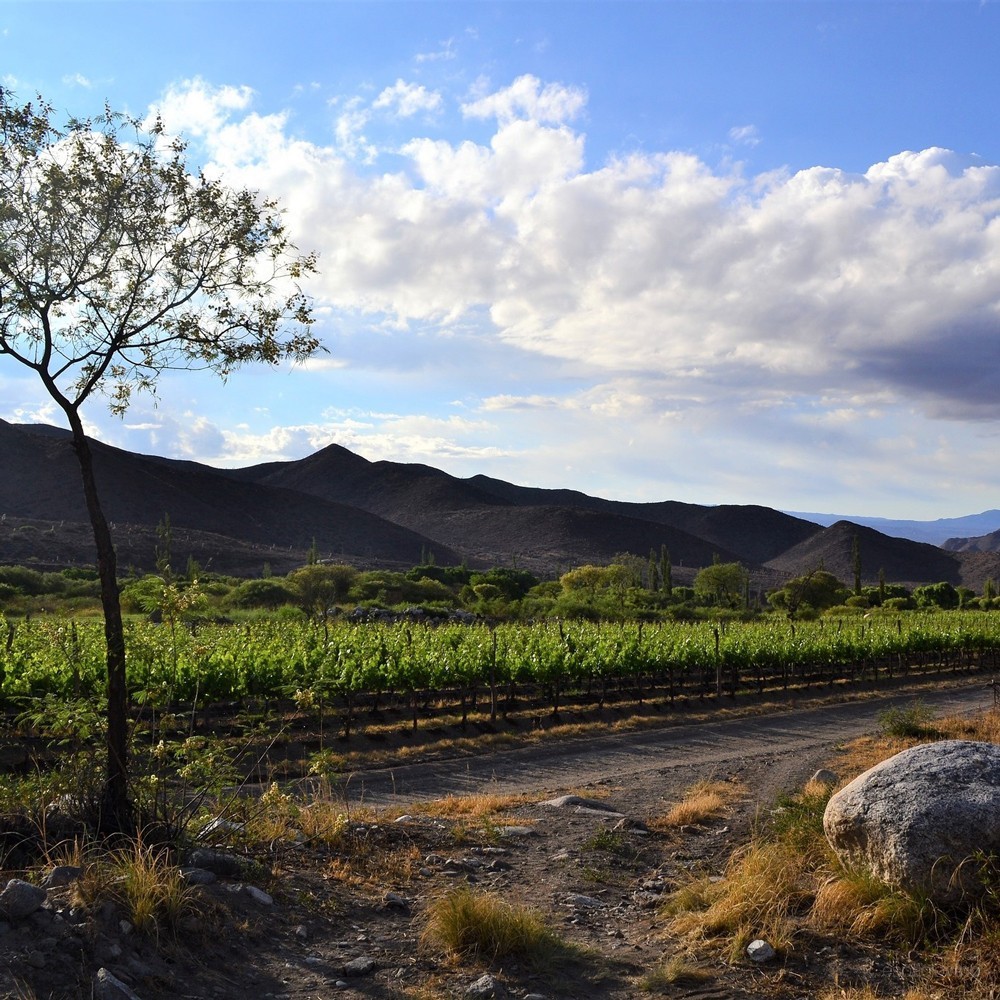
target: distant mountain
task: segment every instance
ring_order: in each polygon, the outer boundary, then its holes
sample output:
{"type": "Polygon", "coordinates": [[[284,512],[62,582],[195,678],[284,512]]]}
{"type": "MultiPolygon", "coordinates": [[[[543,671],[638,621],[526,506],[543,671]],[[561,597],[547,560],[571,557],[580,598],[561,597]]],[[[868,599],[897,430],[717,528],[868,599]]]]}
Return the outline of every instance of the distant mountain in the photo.
{"type": "Polygon", "coordinates": [[[1000,552],[1000,529],[981,536],[966,538],[959,537],[947,539],[942,546],[945,550],[960,552],[1000,552]]]}
{"type": "Polygon", "coordinates": [[[883,534],[941,546],[951,539],[985,535],[1000,530],[1000,510],[992,509],[978,514],[924,521],[895,519],[854,515],[811,513],[794,513],[793,515],[824,526],[829,526],[841,520],[873,528],[883,534]]]}
{"type": "MultiPolygon", "coordinates": [[[[740,561],[750,569],[758,590],[820,567],[852,581],[851,552],[855,534],[861,544],[863,579],[874,583],[883,568],[889,581],[915,583],[947,580],[979,588],[986,576],[1000,577],[1000,552],[945,550],[843,521],[826,528],[801,517],[750,504],[704,506],[673,501],[634,503],[609,500],[575,491],[524,487],[483,476],[462,479],[425,465],[370,461],[334,444],[298,461],[267,463],[242,469],[219,470],[196,463],[135,454],[93,442],[96,473],[123,567],[151,568],[155,560],[156,526],[169,514],[174,536],[174,562],[181,567],[189,555],[219,571],[256,576],[267,562],[278,573],[302,563],[314,542],[320,557],[367,567],[408,567],[430,558],[442,564],[517,565],[548,577],[584,563],[606,563],[623,552],[646,558],[668,548],[677,583],[690,582],[698,569],[715,561],[740,561]]],[[[0,423],[0,561],[59,565],[92,563],[93,554],[77,464],[65,429],[0,423]]]]}
{"type": "MultiPolygon", "coordinates": [[[[212,534],[258,548],[261,567],[274,550],[287,549],[304,555],[314,543],[324,557],[368,564],[414,564],[433,545],[443,560],[459,560],[459,555],[441,544],[363,510],[276,487],[237,482],[209,467],[133,454],[93,441],[95,470],[107,519],[116,525],[115,540],[120,545],[125,526],[155,526],[168,515],[174,528],[212,534]]],[[[79,470],[68,435],[0,422],[0,466],[6,473],[0,478],[0,513],[7,517],[66,523],[88,523],[79,470]]],[[[220,543],[215,565],[222,568],[229,563],[225,545],[220,543]]],[[[151,548],[148,557],[138,564],[148,566],[154,556],[151,548]]]]}
{"type": "MultiPolygon", "coordinates": [[[[854,581],[853,561],[854,540],[857,536],[863,581],[874,582],[882,569],[888,581],[911,585],[940,581],[969,585],[962,558],[932,545],[889,536],[868,527],[847,521],[839,521],[815,534],[810,538],[768,562],[769,567],[797,577],[817,568],[824,568],[849,585],[854,581]]],[[[974,581],[977,590],[983,581],[974,581]]]]}

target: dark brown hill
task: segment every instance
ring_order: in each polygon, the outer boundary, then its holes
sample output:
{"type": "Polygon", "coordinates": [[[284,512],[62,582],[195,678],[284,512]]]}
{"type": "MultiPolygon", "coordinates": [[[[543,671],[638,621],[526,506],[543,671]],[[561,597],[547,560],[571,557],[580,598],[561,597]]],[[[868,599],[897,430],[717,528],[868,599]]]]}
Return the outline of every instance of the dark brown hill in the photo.
{"type": "Polygon", "coordinates": [[[272,463],[228,472],[233,478],[288,489],[366,510],[399,523],[406,523],[412,518],[419,520],[425,511],[453,511],[473,508],[509,506],[508,502],[479,490],[467,480],[459,479],[430,466],[385,461],[371,462],[338,445],[331,445],[315,453],[295,462],[272,463]]]}
{"type": "Polygon", "coordinates": [[[859,541],[863,584],[873,585],[878,582],[879,571],[883,570],[888,581],[912,586],[932,582],[946,581],[955,585],[964,585],[979,591],[986,576],[996,576],[1000,559],[969,559],[958,553],[948,552],[930,544],[887,536],[872,529],[845,521],[839,521],[769,562],[767,566],[793,576],[799,576],[818,568],[824,568],[849,585],[853,580],[853,547],[855,535],[859,541]]]}
{"type": "MultiPolygon", "coordinates": [[[[660,509],[669,505],[633,504],[603,500],[572,491],[535,490],[481,477],[460,479],[424,465],[381,461],[372,463],[334,444],[298,462],[277,463],[232,471],[231,475],[242,480],[277,485],[363,508],[461,551],[470,562],[504,566],[513,563],[548,574],[587,562],[605,563],[624,551],[644,556],[666,545],[677,566],[700,567],[711,563],[716,556],[724,561],[760,562],[746,553],[747,545],[731,550],[716,538],[706,539],[673,525],[660,509]],[[657,516],[642,516],[648,508],[657,516]]],[[[731,534],[745,542],[758,536],[742,527],[731,534]]],[[[768,510],[778,519],[797,520],[768,510]]]]}
{"type": "Polygon", "coordinates": [[[570,490],[554,490],[523,487],[482,476],[476,476],[467,481],[499,498],[518,505],[561,505],[620,514],[626,517],[668,525],[716,546],[722,559],[726,559],[724,552],[737,553],[739,560],[752,564],[762,564],[815,534],[819,528],[815,523],[765,507],[753,505],[728,505],[708,506],[672,501],[641,503],[607,500],[570,490]]]}
{"type": "MultiPolygon", "coordinates": [[[[466,562],[474,567],[515,564],[548,575],[588,562],[605,563],[624,551],[645,558],[667,546],[680,582],[715,559],[741,562],[753,570],[756,587],[768,587],[822,565],[845,581],[852,580],[851,547],[856,532],[861,542],[863,577],[872,583],[883,568],[889,581],[915,584],[947,580],[979,589],[986,576],[1000,577],[1000,554],[978,552],[954,553],[843,522],[826,529],[769,508],[746,505],[703,506],[675,501],[642,504],[607,500],[570,490],[546,490],[523,487],[482,476],[460,479],[424,465],[369,461],[335,444],[299,461],[271,463],[238,470],[220,470],[190,462],[133,454],[94,442],[95,464],[123,563],[148,569],[154,558],[156,526],[169,513],[175,536],[175,563],[193,557],[223,572],[258,573],[268,561],[277,572],[301,562],[314,539],[321,557],[367,566],[411,566],[432,554],[438,563],[466,562]]],[[[5,515],[12,522],[0,531],[0,561],[62,561],[90,562],[92,558],[77,465],[65,429],[0,423],[0,528],[5,515]]]]}
{"type": "MultiPolygon", "coordinates": [[[[93,442],[95,466],[107,518],[116,525],[116,540],[120,539],[125,525],[156,525],[168,514],[174,527],[212,534],[261,548],[261,565],[277,547],[305,553],[315,541],[321,557],[370,564],[413,565],[432,542],[403,527],[359,509],[290,490],[234,480],[195,463],[146,458],[93,442]]],[[[77,461],[67,436],[19,429],[0,420],[0,512],[12,517],[59,522],[87,523],[77,461]]],[[[435,541],[441,559],[457,560],[461,557],[435,541]]],[[[214,564],[223,570],[227,555],[222,545],[214,564]]]]}

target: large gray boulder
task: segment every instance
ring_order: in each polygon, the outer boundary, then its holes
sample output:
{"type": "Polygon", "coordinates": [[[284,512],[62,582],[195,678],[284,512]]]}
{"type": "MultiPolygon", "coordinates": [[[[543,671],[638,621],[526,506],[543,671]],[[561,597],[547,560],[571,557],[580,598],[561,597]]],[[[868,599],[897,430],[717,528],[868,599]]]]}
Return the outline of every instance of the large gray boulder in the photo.
{"type": "Polygon", "coordinates": [[[954,740],[921,745],[900,753],[865,772],[831,798],[824,815],[824,831],[839,858],[848,866],[863,866],[886,883],[926,896],[943,905],[954,905],[981,894],[990,855],[1000,857],[1000,745],[954,740]]]}

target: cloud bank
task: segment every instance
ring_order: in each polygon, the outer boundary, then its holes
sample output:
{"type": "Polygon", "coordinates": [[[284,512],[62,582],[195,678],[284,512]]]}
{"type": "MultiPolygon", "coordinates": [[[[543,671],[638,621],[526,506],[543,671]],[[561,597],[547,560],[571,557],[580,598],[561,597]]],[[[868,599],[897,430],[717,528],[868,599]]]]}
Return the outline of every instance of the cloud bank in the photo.
{"type": "MultiPolygon", "coordinates": [[[[246,88],[211,88],[197,80],[169,92],[160,106],[169,126],[204,138],[206,151],[219,171],[280,197],[300,242],[320,251],[323,272],[313,291],[323,305],[447,327],[478,309],[487,313],[495,336],[526,351],[577,362],[597,377],[645,382],[650,399],[668,391],[702,399],[851,393],[884,400],[884,392],[913,402],[930,416],[995,420],[1000,417],[998,327],[1000,314],[1000,169],[938,148],[899,153],[857,175],[826,167],[747,178],[735,167],[723,173],[682,151],[631,155],[589,170],[584,167],[584,134],[570,125],[585,109],[585,93],[523,76],[510,86],[460,105],[465,117],[496,120],[489,143],[414,136],[389,152],[364,145],[364,159],[402,163],[395,169],[369,172],[358,167],[358,132],[337,127],[325,147],[293,138],[285,117],[254,115],[246,88]]],[[[443,96],[399,80],[365,106],[352,106],[359,123],[383,112],[400,118],[441,109],[443,96]]]]}
{"type": "MultiPolygon", "coordinates": [[[[421,399],[393,416],[360,407],[349,416],[283,415],[279,424],[230,427],[157,418],[161,438],[188,457],[234,464],[302,454],[334,439],[373,458],[395,458],[620,496],[754,502],[822,510],[830,497],[865,490],[881,475],[886,514],[906,493],[941,499],[972,461],[981,496],[1000,487],[989,460],[1000,426],[1000,167],[941,148],[899,152],[857,174],[826,166],[746,176],[738,163],[712,164],[681,150],[645,151],[587,163],[587,94],[583,89],[523,76],[498,89],[481,83],[455,98],[407,79],[329,102],[327,138],[302,137],[292,110],[259,113],[252,90],[191,80],[171,86],[156,107],[168,129],[188,136],[205,169],[279,199],[297,244],[320,253],[321,272],[310,288],[331,354],[298,375],[344,390],[345,378],[378,394],[421,380],[421,399]],[[460,399],[462,421],[447,412],[460,399]]],[[[729,134],[734,143],[759,143],[756,127],[739,124],[729,134]]]]}

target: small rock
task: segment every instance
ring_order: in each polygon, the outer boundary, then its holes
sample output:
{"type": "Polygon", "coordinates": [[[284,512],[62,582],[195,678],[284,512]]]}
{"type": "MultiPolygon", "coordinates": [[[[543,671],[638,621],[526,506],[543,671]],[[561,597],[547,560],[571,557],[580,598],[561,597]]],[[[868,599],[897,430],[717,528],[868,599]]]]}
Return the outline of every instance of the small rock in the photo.
{"type": "Polygon", "coordinates": [[[264,906],[272,906],[274,901],[272,896],[259,888],[251,885],[244,885],[242,891],[255,902],[264,906]]]}
{"type": "Polygon", "coordinates": [[[593,897],[580,894],[572,894],[566,897],[566,903],[571,906],[578,908],[603,908],[606,904],[600,900],[593,897]]]}
{"type": "Polygon", "coordinates": [[[776,953],[773,947],[766,941],[762,939],[758,939],[751,942],[746,949],[746,953],[751,960],[757,963],[764,963],[770,961],[775,958],[776,953]]]}
{"type": "Polygon", "coordinates": [[[299,940],[307,940],[309,936],[309,932],[307,926],[302,923],[295,928],[294,933],[299,940]]]}
{"type": "Polygon", "coordinates": [[[467,996],[490,998],[498,998],[505,997],[507,994],[503,986],[487,973],[482,976],[467,987],[465,991],[467,996]]]}
{"type": "Polygon", "coordinates": [[[54,867],[41,884],[44,889],[58,888],[66,886],[78,880],[82,874],[83,869],[79,866],[64,865],[54,867]]]}
{"type": "Polygon", "coordinates": [[[383,899],[383,906],[387,909],[397,909],[405,912],[409,910],[410,904],[408,900],[400,894],[393,892],[388,892],[383,899]]]}
{"type": "Polygon", "coordinates": [[[45,968],[47,964],[46,957],[42,951],[35,950],[28,953],[25,959],[26,963],[32,967],[39,970],[45,968]]]}
{"type": "Polygon", "coordinates": [[[555,808],[571,808],[584,809],[618,815],[622,815],[614,807],[603,801],[585,798],[577,795],[563,795],[550,800],[543,801],[539,805],[555,808]]]}
{"type": "Polygon", "coordinates": [[[810,783],[816,783],[828,786],[833,786],[837,784],[838,780],[837,774],[831,770],[825,768],[821,768],[814,773],[810,779],[810,783]]]}
{"type": "Polygon", "coordinates": [[[190,867],[201,868],[211,872],[220,878],[239,878],[245,870],[245,862],[238,856],[229,852],[210,848],[198,848],[189,853],[187,862],[190,867]]]}
{"type": "Polygon", "coordinates": [[[187,885],[208,885],[217,882],[217,875],[208,869],[190,866],[185,866],[180,869],[180,877],[187,885]]]}
{"type": "Polygon", "coordinates": [[[100,968],[96,974],[94,994],[96,1000],[139,1000],[138,996],[123,982],[105,968],[100,968]]]}
{"type": "Polygon", "coordinates": [[[343,970],[345,975],[351,977],[359,977],[371,974],[376,969],[376,963],[373,958],[366,956],[360,956],[346,963],[343,970]]]}
{"type": "Polygon", "coordinates": [[[234,822],[221,817],[216,817],[208,822],[198,833],[198,838],[202,840],[207,840],[219,835],[243,832],[245,824],[234,822]]]}
{"type": "Polygon", "coordinates": [[[537,836],[538,832],[534,827],[522,826],[505,826],[500,828],[499,833],[500,837],[513,838],[519,838],[537,836]]]}
{"type": "Polygon", "coordinates": [[[46,890],[19,879],[11,879],[0,895],[0,915],[11,921],[23,919],[39,909],[46,898],[46,890]]]}

